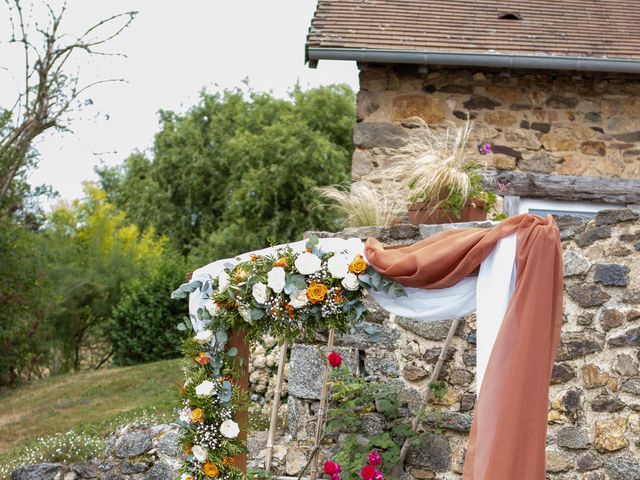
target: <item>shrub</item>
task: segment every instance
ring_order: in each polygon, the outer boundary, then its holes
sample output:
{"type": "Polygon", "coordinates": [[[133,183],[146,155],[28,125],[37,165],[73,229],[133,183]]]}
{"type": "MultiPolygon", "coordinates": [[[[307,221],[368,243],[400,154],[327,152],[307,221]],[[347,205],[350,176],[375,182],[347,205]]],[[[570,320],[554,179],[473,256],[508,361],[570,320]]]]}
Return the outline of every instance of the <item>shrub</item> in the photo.
{"type": "Polygon", "coordinates": [[[138,278],[131,281],[129,285],[125,286],[119,301],[112,313],[110,336],[114,352],[114,362],[118,365],[129,365],[179,357],[181,336],[176,327],[184,313],[182,303],[171,301],[170,294],[184,279],[186,268],[181,260],[165,260],[146,278],[138,278]]]}

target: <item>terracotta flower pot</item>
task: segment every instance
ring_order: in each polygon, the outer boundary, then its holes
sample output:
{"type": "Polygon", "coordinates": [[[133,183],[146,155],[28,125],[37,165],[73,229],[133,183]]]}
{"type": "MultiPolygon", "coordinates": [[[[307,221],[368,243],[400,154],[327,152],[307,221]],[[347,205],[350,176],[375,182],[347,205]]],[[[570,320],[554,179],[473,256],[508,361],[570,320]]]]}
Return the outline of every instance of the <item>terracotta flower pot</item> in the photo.
{"type": "Polygon", "coordinates": [[[482,221],[487,220],[487,213],[484,209],[484,202],[479,200],[469,200],[461,212],[461,216],[457,217],[454,213],[439,207],[434,208],[433,202],[420,202],[408,205],[408,218],[410,223],[415,225],[426,224],[440,224],[461,222],[482,221]]]}

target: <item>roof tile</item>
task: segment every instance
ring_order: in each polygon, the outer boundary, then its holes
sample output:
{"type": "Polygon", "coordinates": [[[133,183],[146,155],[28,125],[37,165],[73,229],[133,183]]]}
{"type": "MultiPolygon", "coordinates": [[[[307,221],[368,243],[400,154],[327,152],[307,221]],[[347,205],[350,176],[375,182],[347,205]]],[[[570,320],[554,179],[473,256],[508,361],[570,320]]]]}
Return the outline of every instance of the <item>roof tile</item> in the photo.
{"type": "Polygon", "coordinates": [[[507,2],[496,0],[319,0],[307,39],[307,48],[352,48],[447,52],[548,55],[595,58],[640,59],[640,0],[512,0],[507,2]],[[523,20],[498,19],[499,15],[510,12],[517,13],[523,20]]]}

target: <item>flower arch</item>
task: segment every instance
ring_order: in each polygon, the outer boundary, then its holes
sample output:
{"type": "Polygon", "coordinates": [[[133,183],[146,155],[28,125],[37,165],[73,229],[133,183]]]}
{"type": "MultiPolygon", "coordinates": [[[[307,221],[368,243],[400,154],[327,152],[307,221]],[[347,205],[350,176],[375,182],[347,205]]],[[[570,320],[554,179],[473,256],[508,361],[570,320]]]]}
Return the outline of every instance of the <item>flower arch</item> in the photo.
{"type": "MultiPolygon", "coordinates": [[[[361,300],[366,292],[390,313],[427,321],[455,318],[477,311],[477,381],[478,397],[463,474],[465,480],[512,480],[512,472],[521,472],[521,480],[542,480],[545,474],[546,407],[551,370],[559,342],[562,312],[563,275],[559,231],[552,217],[542,218],[527,214],[509,218],[490,229],[468,228],[447,230],[415,244],[388,250],[371,238],[364,244],[360,239],[316,238],[243,254],[235,258],[216,261],[194,272],[192,280],[180,286],[172,295],[176,298],[189,298],[190,315],[177,327],[187,333],[183,345],[186,380],[182,393],[184,405],[179,422],[182,432],[182,444],[187,454],[182,470],[182,480],[235,479],[244,477],[237,460],[243,450],[241,413],[247,410],[246,386],[238,384],[247,365],[246,344],[268,333],[284,343],[311,337],[320,330],[345,332],[368,311],[361,300]]],[[[407,442],[401,450],[406,456],[407,442]]]]}

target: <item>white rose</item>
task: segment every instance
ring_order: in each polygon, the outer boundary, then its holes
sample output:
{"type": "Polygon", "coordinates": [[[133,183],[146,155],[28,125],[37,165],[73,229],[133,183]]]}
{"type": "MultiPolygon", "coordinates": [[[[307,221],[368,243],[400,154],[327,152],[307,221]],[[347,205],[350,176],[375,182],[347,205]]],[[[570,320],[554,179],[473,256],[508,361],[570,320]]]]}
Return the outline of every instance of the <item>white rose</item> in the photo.
{"type": "Polygon", "coordinates": [[[179,418],[182,421],[186,423],[191,423],[191,411],[187,406],[180,411],[179,418]]]}
{"type": "Polygon", "coordinates": [[[339,254],[330,257],[327,263],[327,267],[330,273],[334,278],[341,279],[345,277],[348,274],[349,264],[348,260],[343,256],[339,254]]]}
{"type": "Polygon", "coordinates": [[[199,332],[193,337],[196,342],[201,345],[209,344],[212,340],[214,336],[214,332],[208,329],[206,329],[199,332]]]}
{"type": "Polygon", "coordinates": [[[248,323],[252,323],[253,321],[251,317],[251,313],[249,309],[245,307],[239,307],[239,312],[243,319],[248,323]]]}
{"type": "Polygon", "coordinates": [[[218,306],[213,299],[209,299],[204,305],[208,312],[209,312],[210,316],[215,317],[219,312],[219,308],[218,306]]]}
{"type": "Polygon", "coordinates": [[[213,394],[215,387],[214,383],[208,380],[205,380],[195,387],[195,391],[197,396],[204,397],[209,397],[213,394]]]}
{"type": "Polygon", "coordinates": [[[268,279],[268,286],[276,293],[280,293],[284,289],[285,283],[285,278],[286,274],[284,268],[280,267],[275,267],[267,273],[268,279]]]}
{"type": "Polygon", "coordinates": [[[348,273],[344,278],[341,283],[345,289],[353,291],[358,290],[360,287],[357,276],[353,273],[348,273]]]}
{"type": "Polygon", "coordinates": [[[223,270],[219,273],[218,278],[218,291],[222,293],[226,291],[230,285],[231,281],[230,277],[227,273],[227,272],[223,270]]]}
{"type": "Polygon", "coordinates": [[[202,463],[203,463],[207,460],[208,454],[208,450],[203,447],[199,445],[194,445],[192,448],[192,453],[196,459],[197,460],[202,463]]]}
{"type": "Polygon", "coordinates": [[[221,424],[220,429],[220,433],[224,436],[228,438],[236,438],[238,435],[240,430],[238,424],[232,420],[228,419],[221,424]]]}
{"type": "Polygon", "coordinates": [[[309,275],[314,273],[321,269],[321,259],[313,253],[305,252],[297,257],[294,263],[296,268],[301,274],[305,275],[309,275]]]}
{"type": "Polygon", "coordinates": [[[258,303],[262,305],[266,303],[267,299],[267,285],[261,282],[257,282],[252,288],[252,293],[253,297],[256,301],[258,303]]]}
{"type": "Polygon", "coordinates": [[[301,291],[297,291],[295,295],[291,296],[289,304],[295,308],[301,308],[308,304],[307,291],[306,289],[301,291]]]}

